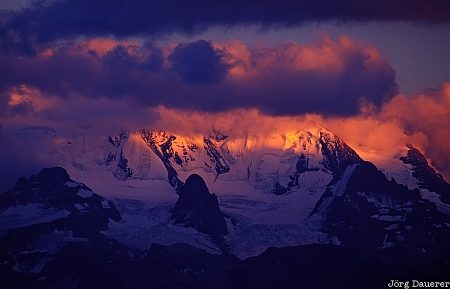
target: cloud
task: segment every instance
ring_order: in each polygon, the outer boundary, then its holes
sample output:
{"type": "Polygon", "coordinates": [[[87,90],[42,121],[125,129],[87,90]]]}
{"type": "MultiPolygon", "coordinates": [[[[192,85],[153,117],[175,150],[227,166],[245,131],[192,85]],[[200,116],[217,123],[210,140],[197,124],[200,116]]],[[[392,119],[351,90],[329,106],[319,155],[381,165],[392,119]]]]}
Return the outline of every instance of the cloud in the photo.
{"type": "Polygon", "coordinates": [[[382,113],[382,117],[395,120],[404,128],[406,133],[410,135],[420,133],[426,138],[423,147],[427,157],[432,161],[433,165],[445,174],[448,180],[450,180],[450,142],[450,131],[449,127],[450,121],[450,82],[443,83],[440,90],[422,93],[410,98],[400,95],[394,98],[384,106],[382,113]]]}
{"type": "Polygon", "coordinates": [[[221,55],[213,47],[210,42],[203,40],[199,40],[191,43],[184,43],[177,45],[169,56],[169,59],[173,66],[173,68],[182,78],[186,82],[193,84],[200,84],[218,82],[224,79],[228,69],[226,63],[222,61],[221,55]]]}
{"type": "MultiPolygon", "coordinates": [[[[333,115],[350,115],[358,113],[361,103],[367,101],[378,107],[397,93],[397,87],[395,76],[395,72],[387,61],[381,57],[377,50],[373,47],[360,44],[347,37],[342,37],[335,41],[325,35],[321,39],[307,44],[291,43],[279,45],[272,47],[258,47],[242,54],[236,53],[235,43],[231,43],[230,64],[234,63],[234,71],[238,71],[231,80],[236,88],[235,92],[236,98],[231,101],[238,101],[248,107],[256,107],[267,113],[273,114],[292,115],[302,113],[317,113],[333,115]]],[[[225,56],[229,50],[226,43],[222,48],[225,56]]]]}
{"type": "Polygon", "coordinates": [[[46,95],[37,88],[24,85],[20,85],[9,90],[2,95],[1,101],[6,103],[4,109],[7,113],[0,117],[0,124],[4,124],[7,128],[11,123],[18,127],[22,124],[26,126],[54,127],[69,131],[74,127],[82,125],[92,127],[99,130],[102,133],[106,132],[110,133],[114,132],[118,129],[134,129],[137,127],[144,127],[150,124],[157,118],[157,114],[153,108],[143,106],[125,99],[97,98],[88,98],[77,96],[76,95],[68,98],[62,98],[52,95],[46,95]]]}
{"type": "Polygon", "coordinates": [[[0,93],[0,122],[9,118],[12,118],[18,115],[21,116],[26,116],[38,113],[46,106],[49,102],[48,98],[42,96],[39,91],[31,88],[25,85],[18,85],[0,93]]]}
{"type": "Polygon", "coordinates": [[[74,93],[85,95],[93,98],[104,97],[114,98],[138,94],[135,90],[142,93],[147,88],[148,75],[157,71],[163,60],[160,51],[148,44],[140,45],[118,43],[106,51],[97,53],[96,48],[86,49],[86,43],[68,43],[61,47],[42,50],[38,55],[25,57],[6,55],[0,55],[0,64],[10,69],[0,71],[0,88],[7,88],[22,84],[36,87],[47,94],[58,95],[62,97],[66,97],[74,93]]]}
{"type": "Polygon", "coordinates": [[[353,115],[358,113],[362,104],[367,102],[377,107],[394,96],[397,90],[394,70],[375,48],[345,37],[334,40],[325,35],[316,41],[307,44],[289,43],[272,46],[249,47],[241,42],[212,43],[204,40],[157,48],[149,43],[132,43],[115,41],[102,38],[63,43],[58,47],[42,49],[36,56],[23,57],[0,56],[0,66],[11,68],[0,72],[0,88],[6,89],[23,84],[37,88],[45,94],[54,95],[64,98],[80,95],[90,98],[122,98],[147,106],[163,105],[169,107],[219,112],[239,108],[257,108],[265,113],[277,115],[293,115],[303,113],[317,113],[331,115],[353,115]]]}
{"type": "Polygon", "coordinates": [[[422,149],[427,141],[422,132],[407,133],[401,123],[392,118],[388,117],[381,112],[345,117],[332,117],[316,114],[306,114],[294,116],[281,116],[267,115],[256,109],[239,109],[227,112],[216,113],[198,112],[191,112],[182,110],[160,107],[155,110],[159,116],[151,126],[155,129],[167,130],[179,134],[192,136],[207,135],[214,130],[226,134],[230,134],[234,137],[259,136],[261,140],[270,139],[275,135],[281,144],[283,134],[294,134],[302,130],[309,130],[314,131],[322,127],[331,131],[343,139],[363,157],[372,158],[376,156],[388,159],[397,156],[406,148],[406,144],[412,143],[422,149]]]}
{"type": "Polygon", "coordinates": [[[98,36],[113,35],[118,36],[159,35],[173,32],[194,33],[212,26],[223,26],[256,24],[264,27],[277,26],[292,26],[310,22],[325,21],[350,22],[379,21],[409,21],[450,22],[450,5],[448,1],[436,0],[422,1],[418,0],[382,1],[373,0],[362,3],[356,0],[334,1],[323,0],[319,1],[291,0],[280,2],[269,0],[250,2],[233,0],[229,1],[213,1],[197,0],[188,2],[179,0],[168,1],[156,0],[136,0],[131,3],[121,0],[112,2],[105,0],[63,0],[57,1],[36,1],[32,6],[10,14],[1,24],[0,35],[4,48],[10,47],[14,44],[26,51],[32,50],[29,43],[39,43],[81,36],[98,36]]]}

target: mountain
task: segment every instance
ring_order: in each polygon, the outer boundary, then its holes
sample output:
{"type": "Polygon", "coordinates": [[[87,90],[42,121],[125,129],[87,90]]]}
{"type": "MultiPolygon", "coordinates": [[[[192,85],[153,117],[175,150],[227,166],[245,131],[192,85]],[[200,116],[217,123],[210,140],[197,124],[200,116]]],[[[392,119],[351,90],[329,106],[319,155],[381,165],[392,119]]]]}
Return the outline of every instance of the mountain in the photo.
{"type": "Polygon", "coordinates": [[[388,262],[423,262],[427,260],[447,260],[450,256],[450,231],[449,216],[439,212],[435,204],[422,198],[418,189],[410,190],[404,185],[397,184],[394,180],[390,180],[370,162],[363,162],[352,167],[352,173],[346,180],[346,185],[339,184],[340,189],[336,191],[336,185],[331,185],[319,202],[314,213],[320,216],[323,223],[322,230],[337,237],[343,245],[368,256],[376,256],[383,259],[388,258],[388,262]]]}
{"type": "Polygon", "coordinates": [[[103,223],[107,223],[109,219],[119,221],[120,219],[120,214],[111,202],[94,193],[94,192],[84,184],[71,180],[65,169],[58,167],[52,168],[45,168],[38,174],[28,178],[23,177],[19,179],[14,187],[1,195],[0,202],[0,209],[4,214],[7,209],[38,205],[40,208],[57,211],[65,211],[69,215],[97,215],[105,218],[103,223]]]}
{"type": "MultiPolygon", "coordinates": [[[[376,271],[387,277],[389,271],[378,267],[400,269],[408,278],[421,271],[429,272],[426,263],[438,273],[450,260],[450,225],[449,184],[427,161],[423,154],[411,145],[400,148],[397,156],[389,159],[375,158],[372,162],[364,159],[340,138],[326,129],[311,128],[288,133],[274,133],[269,135],[221,133],[214,131],[205,135],[179,135],[168,132],[147,130],[123,131],[107,137],[85,134],[86,138],[69,139],[63,142],[54,140],[55,147],[48,159],[54,158],[64,168],[44,170],[36,176],[20,179],[14,188],[2,195],[0,220],[7,233],[1,252],[25,252],[26,243],[35,244],[34,228],[38,228],[38,236],[48,236],[55,229],[60,235],[56,252],[39,246],[42,252],[51,251],[49,259],[63,263],[74,254],[98,256],[98,265],[109,273],[108,260],[114,263],[114,270],[121,270],[137,278],[135,283],[117,274],[118,284],[136,284],[136,288],[150,280],[134,275],[127,267],[155,277],[155,288],[175,288],[187,280],[202,287],[221,279],[225,282],[223,288],[261,288],[285,285],[283,278],[296,285],[296,270],[278,264],[285,262],[312,274],[322,274],[325,269],[331,281],[342,282],[349,276],[340,271],[335,274],[318,262],[336,254],[343,268],[362,268],[361,276],[376,278],[376,271]],[[256,270],[264,270],[264,277],[254,281],[245,278],[245,274],[257,275],[256,270]],[[155,268],[156,260],[161,260],[167,257],[167,263],[159,269],[155,268]],[[68,174],[83,183],[71,180],[68,174]],[[111,199],[107,200],[91,191],[111,199]]],[[[40,272],[33,263],[27,265],[29,269],[13,270],[15,261],[8,261],[8,272],[40,272]]],[[[73,280],[91,280],[92,276],[84,272],[73,280]]],[[[360,287],[362,279],[350,278],[354,288],[360,287]]],[[[301,278],[314,288],[313,279],[304,274],[301,278]]],[[[74,264],[68,270],[73,273],[80,265],[74,264]]],[[[322,288],[337,288],[327,282],[322,288]]],[[[49,268],[47,276],[57,279],[49,268]]],[[[341,266],[338,260],[333,266],[341,266]]]]}
{"type": "MultiPolygon", "coordinates": [[[[166,169],[170,184],[179,192],[189,173],[201,174],[207,178],[214,191],[225,191],[228,195],[233,183],[241,184],[242,190],[249,186],[259,194],[264,196],[257,201],[271,199],[272,204],[282,205],[282,200],[294,202],[283,207],[285,212],[297,212],[281,217],[277,223],[298,223],[302,228],[313,227],[308,236],[316,235],[318,239],[298,242],[337,243],[382,259],[390,257],[410,262],[447,258],[450,254],[447,242],[450,238],[448,197],[450,193],[449,184],[428,163],[419,150],[409,144],[406,154],[391,161],[401,168],[403,176],[388,166],[380,171],[374,164],[364,160],[350,147],[331,132],[324,129],[318,129],[260,139],[256,136],[235,137],[215,132],[206,137],[191,137],[179,136],[164,132],[141,130],[136,133],[161,161],[166,169]],[[316,232],[323,232],[327,237],[320,237],[316,232]],[[430,194],[436,194],[438,198],[430,198],[430,194]],[[279,197],[268,198],[271,194],[279,197]]],[[[264,223],[264,212],[257,216],[249,216],[247,212],[236,210],[236,203],[219,194],[221,206],[238,224],[232,228],[231,238],[237,238],[236,243],[243,242],[242,237],[250,232],[241,232],[242,226],[250,219],[250,223],[264,223]],[[232,236],[236,232],[242,236],[232,236]],[[248,219],[242,219],[241,213],[248,219]]],[[[272,238],[277,227],[264,226],[251,234],[270,234],[265,238],[272,238]]],[[[276,209],[270,211],[275,219],[283,213],[276,209]]],[[[280,239],[277,245],[290,243],[280,239]]],[[[252,240],[257,247],[259,240],[252,240]]]]}
{"type": "MultiPolygon", "coordinates": [[[[326,129],[317,128],[264,135],[251,132],[237,134],[214,131],[204,135],[198,134],[181,135],[168,132],[143,129],[132,131],[122,131],[106,137],[91,134],[84,129],[64,141],[55,133],[42,135],[54,139],[46,142],[57,144],[49,158],[53,158],[74,176],[105,196],[115,198],[115,204],[126,216],[119,226],[115,224],[108,230],[108,234],[123,241],[130,242],[142,249],[150,242],[157,242],[168,245],[178,242],[186,242],[207,249],[216,250],[211,243],[197,232],[186,230],[179,234],[180,227],[170,224],[172,210],[186,180],[194,173],[202,177],[210,191],[216,195],[222,212],[229,217],[226,238],[231,252],[241,257],[246,257],[259,254],[270,246],[288,246],[313,243],[338,244],[342,242],[337,234],[331,234],[327,224],[333,222],[322,213],[328,211],[330,203],[337,203],[339,199],[348,198],[346,189],[347,181],[356,179],[353,175],[366,166],[366,162],[344,141],[326,129]],[[141,216],[145,213],[151,216],[151,222],[145,226],[141,216]],[[129,199],[140,201],[139,210],[129,199]]],[[[422,202],[436,208],[439,214],[430,214],[436,217],[440,214],[450,215],[450,206],[446,201],[449,185],[428,163],[421,153],[412,146],[406,146],[398,156],[383,162],[372,162],[380,173],[370,172],[384,183],[394,180],[397,184],[395,189],[390,185],[378,190],[375,185],[363,189],[370,192],[386,190],[385,194],[391,198],[389,191],[402,191],[398,186],[405,185],[411,197],[402,201],[422,202]]],[[[39,138],[34,131],[31,139],[22,135],[29,130],[21,130],[21,138],[35,141],[39,138]]],[[[386,208],[377,205],[378,215],[384,218],[386,208]]],[[[446,225],[443,221],[437,220],[435,226],[446,225]]],[[[397,241],[388,234],[387,245],[391,240],[397,241]]],[[[376,198],[383,198],[380,193],[375,192],[376,198]]],[[[381,231],[383,242],[387,232],[381,231]]]]}
{"type": "Polygon", "coordinates": [[[193,174],[187,178],[186,182],[181,189],[180,196],[176,203],[172,213],[172,217],[176,224],[181,224],[188,227],[192,227],[196,229],[200,232],[209,235],[214,240],[218,242],[223,242],[223,236],[227,234],[227,228],[223,213],[220,210],[219,204],[216,195],[210,194],[205,182],[199,175],[193,174]]]}
{"type": "MultiPolygon", "coordinates": [[[[308,131],[300,131],[294,134],[274,135],[268,140],[254,135],[247,135],[243,137],[232,137],[215,132],[207,136],[188,137],[175,135],[162,131],[141,130],[130,134],[124,133],[109,138],[114,147],[108,154],[107,165],[113,159],[119,159],[112,172],[122,171],[118,176],[130,178],[142,176],[142,167],[133,164],[142,164],[143,153],[139,156],[133,153],[129,154],[125,153],[131,146],[136,147],[136,142],[144,142],[161,161],[167,171],[168,179],[171,185],[177,189],[190,174],[197,173],[212,175],[214,183],[217,179],[230,180],[247,180],[256,188],[278,194],[285,194],[293,190],[298,184],[298,178],[301,173],[308,171],[322,171],[335,177],[339,177],[348,165],[362,160],[347,144],[330,132],[324,129],[320,129],[314,134],[308,131]],[[120,147],[119,153],[115,148],[120,147]]],[[[148,163],[154,163],[152,158],[148,163]]]]}
{"type": "Polygon", "coordinates": [[[64,169],[59,167],[43,169],[40,173],[29,178],[21,177],[14,187],[0,196],[0,223],[2,224],[0,234],[0,242],[1,270],[11,270],[21,273],[39,273],[67,243],[88,243],[102,238],[101,231],[107,229],[110,221],[121,221],[121,216],[113,203],[95,193],[89,188],[83,184],[72,180],[64,169]]]}

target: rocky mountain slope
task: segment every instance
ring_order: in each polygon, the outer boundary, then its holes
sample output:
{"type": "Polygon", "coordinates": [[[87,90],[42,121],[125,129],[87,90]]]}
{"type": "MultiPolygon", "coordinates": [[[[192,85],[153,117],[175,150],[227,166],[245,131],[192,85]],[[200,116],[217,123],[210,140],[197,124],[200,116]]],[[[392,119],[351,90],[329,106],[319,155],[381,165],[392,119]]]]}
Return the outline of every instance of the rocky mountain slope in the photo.
{"type": "Polygon", "coordinates": [[[39,174],[26,178],[20,178],[14,187],[0,196],[0,221],[1,225],[0,242],[1,270],[12,270],[18,273],[39,273],[55,256],[65,246],[70,243],[90,243],[103,238],[101,231],[107,229],[109,221],[120,221],[121,217],[113,203],[96,194],[84,184],[73,181],[64,169],[57,167],[42,170],[39,174]]]}

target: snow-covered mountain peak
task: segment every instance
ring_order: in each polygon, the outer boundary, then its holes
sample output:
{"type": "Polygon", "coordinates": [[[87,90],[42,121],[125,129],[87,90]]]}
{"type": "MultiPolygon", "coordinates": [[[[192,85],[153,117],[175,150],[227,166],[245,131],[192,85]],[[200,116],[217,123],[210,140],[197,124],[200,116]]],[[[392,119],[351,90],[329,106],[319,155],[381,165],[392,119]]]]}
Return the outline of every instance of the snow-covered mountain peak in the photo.
{"type": "Polygon", "coordinates": [[[299,185],[298,180],[299,175],[308,171],[321,171],[336,177],[340,176],[348,165],[362,161],[360,157],[345,143],[331,132],[323,128],[308,128],[308,130],[302,130],[287,132],[273,132],[266,135],[254,133],[238,134],[219,132],[214,130],[204,135],[189,135],[175,134],[165,131],[144,129],[130,133],[121,133],[114,137],[109,137],[111,145],[106,164],[111,165],[113,174],[120,179],[137,178],[161,178],[161,166],[167,173],[167,178],[173,187],[179,188],[189,175],[195,173],[201,174],[214,183],[219,179],[226,181],[246,181],[259,190],[281,194],[288,192],[294,187],[299,185]]]}
{"type": "Polygon", "coordinates": [[[226,149],[232,156],[259,151],[289,151],[293,149],[296,153],[308,152],[310,154],[320,154],[319,140],[323,143],[334,142],[343,143],[340,139],[331,132],[323,128],[308,128],[308,130],[303,130],[283,132],[274,132],[266,134],[262,133],[249,132],[244,134],[225,133],[214,130],[208,133],[192,135],[193,134],[181,134],[163,130],[156,130],[142,129],[131,133],[121,132],[113,137],[109,137],[111,143],[115,144],[120,142],[120,140],[132,135],[140,135],[144,142],[150,140],[157,145],[166,147],[179,155],[186,155],[187,150],[195,151],[197,149],[204,146],[206,142],[210,142],[218,147],[226,147],[226,149]]]}

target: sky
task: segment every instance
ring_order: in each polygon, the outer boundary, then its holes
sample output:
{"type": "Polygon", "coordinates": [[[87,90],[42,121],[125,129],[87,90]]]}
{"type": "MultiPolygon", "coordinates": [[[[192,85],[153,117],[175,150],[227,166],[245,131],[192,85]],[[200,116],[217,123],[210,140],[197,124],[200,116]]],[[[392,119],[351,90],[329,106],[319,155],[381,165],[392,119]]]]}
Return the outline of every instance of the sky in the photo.
{"type": "Polygon", "coordinates": [[[7,152],[0,159],[3,167],[33,167],[6,137],[5,130],[33,125],[56,127],[69,130],[78,125],[98,126],[107,132],[123,128],[158,127],[188,133],[211,129],[210,124],[227,129],[244,127],[264,132],[272,129],[285,130],[287,122],[300,126],[310,122],[334,131],[359,152],[394,155],[398,148],[410,142],[421,149],[435,168],[450,180],[450,26],[450,1],[441,0],[355,1],[304,1],[224,1],[138,0],[132,1],[78,0],[0,1],[0,143],[7,152]],[[208,125],[195,119],[209,118],[208,125]]]}

